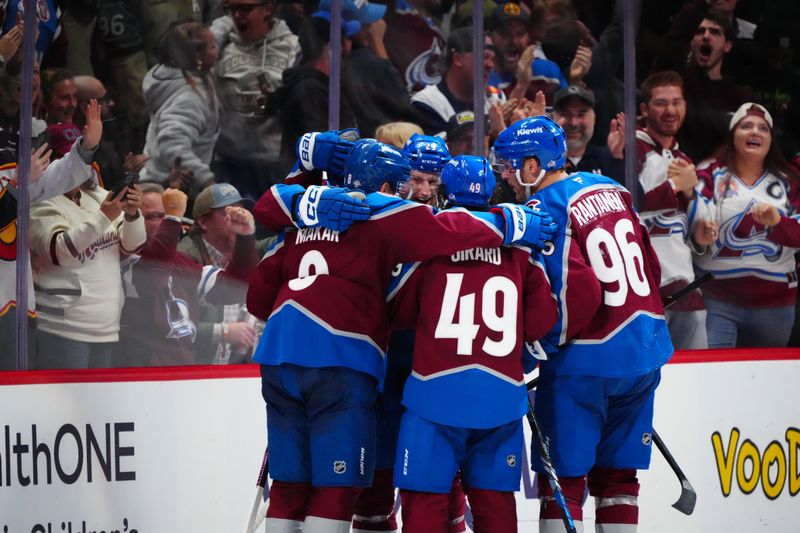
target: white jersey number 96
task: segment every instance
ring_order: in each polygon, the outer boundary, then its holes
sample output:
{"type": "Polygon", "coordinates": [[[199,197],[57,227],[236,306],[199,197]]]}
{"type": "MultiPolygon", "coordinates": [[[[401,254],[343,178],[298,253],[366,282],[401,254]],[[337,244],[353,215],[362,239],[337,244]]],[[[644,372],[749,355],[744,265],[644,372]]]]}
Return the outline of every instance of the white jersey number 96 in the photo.
{"type": "Polygon", "coordinates": [[[643,297],[648,296],[651,292],[649,284],[644,273],[644,261],[642,251],[637,241],[628,241],[628,235],[634,235],[633,222],[629,219],[621,219],[615,225],[613,235],[604,228],[595,228],[590,232],[586,241],[586,247],[591,265],[599,281],[603,284],[604,304],[613,307],[619,307],[624,305],[627,299],[629,288],[636,294],[643,297]],[[619,286],[614,290],[609,290],[608,286],[615,283],[619,286]]]}

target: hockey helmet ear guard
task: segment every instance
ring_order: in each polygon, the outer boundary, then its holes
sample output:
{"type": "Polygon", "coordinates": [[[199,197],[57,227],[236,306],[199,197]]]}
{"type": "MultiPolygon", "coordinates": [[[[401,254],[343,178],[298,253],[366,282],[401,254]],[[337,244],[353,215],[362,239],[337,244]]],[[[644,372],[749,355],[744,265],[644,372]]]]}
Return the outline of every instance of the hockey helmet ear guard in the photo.
{"type": "Polygon", "coordinates": [[[415,133],[408,140],[402,150],[403,155],[408,159],[411,169],[414,170],[429,173],[441,173],[442,169],[452,157],[450,154],[445,142],[441,137],[422,135],[415,133]]]}
{"type": "Polygon", "coordinates": [[[488,161],[483,157],[468,155],[454,157],[442,170],[442,181],[447,207],[454,206],[460,206],[478,208],[483,208],[487,207],[496,185],[496,179],[488,161]]]}
{"type": "Polygon", "coordinates": [[[379,192],[384,183],[389,183],[393,190],[397,191],[399,182],[407,181],[411,169],[408,162],[401,152],[393,147],[373,139],[363,139],[356,142],[348,156],[344,166],[344,186],[351,189],[359,190],[365,193],[379,192]]]}

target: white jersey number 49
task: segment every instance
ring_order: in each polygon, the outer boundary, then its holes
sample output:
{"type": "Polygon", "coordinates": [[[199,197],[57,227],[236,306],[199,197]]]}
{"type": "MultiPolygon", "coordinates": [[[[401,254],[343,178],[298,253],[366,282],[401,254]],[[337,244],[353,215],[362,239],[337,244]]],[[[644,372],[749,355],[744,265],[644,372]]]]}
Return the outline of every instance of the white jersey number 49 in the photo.
{"type": "MultiPolygon", "coordinates": [[[[497,341],[487,338],[483,342],[482,351],[492,356],[501,357],[509,355],[516,344],[517,336],[517,288],[510,279],[502,276],[495,276],[486,281],[482,290],[481,320],[491,330],[502,333],[501,339],[497,341]],[[498,293],[502,294],[502,310],[498,315],[497,302],[498,293]]],[[[475,323],[476,293],[460,295],[463,277],[463,273],[448,273],[441,309],[435,332],[435,338],[446,339],[457,339],[457,355],[472,355],[474,342],[479,330],[479,325],[475,323]],[[458,308],[458,319],[456,322],[456,308],[458,308]]]]}
{"type": "Polygon", "coordinates": [[[629,288],[636,294],[643,297],[649,295],[651,291],[644,273],[644,263],[642,251],[637,241],[628,241],[628,235],[634,234],[633,223],[628,219],[621,219],[615,225],[613,235],[604,228],[595,228],[590,232],[586,241],[586,247],[591,265],[598,279],[605,287],[616,282],[619,287],[614,291],[604,288],[604,304],[613,307],[619,307],[624,305],[627,299],[629,288]]]}

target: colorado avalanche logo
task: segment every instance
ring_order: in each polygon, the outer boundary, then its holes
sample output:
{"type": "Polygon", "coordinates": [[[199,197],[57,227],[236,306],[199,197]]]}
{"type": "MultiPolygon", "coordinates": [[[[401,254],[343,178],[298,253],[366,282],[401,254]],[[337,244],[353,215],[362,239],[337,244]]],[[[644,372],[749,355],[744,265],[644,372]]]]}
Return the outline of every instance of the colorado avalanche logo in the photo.
{"type": "Polygon", "coordinates": [[[434,38],[430,49],[417,56],[409,65],[406,70],[405,79],[407,86],[411,88],[437,84],[441,81],[441,68],[439,65],[444,54],[440,42],[439,38],[434,38]]]}
{"type": "Polygon", "coordinates": [[[685,237],[688,233],[688,219],[685,214],[677,211],[674,211],[667,214],[661,214],[646,221],[649,231],[651,237],[666,236],[677,234],[685,237]]]}
{"type": "Polygon", "coordinates": [[[166,336],[166,338],[180,339],[186,337],[190,337],[193,343],[196,336],[196,326],[190,318],[190,315],[188,303],[183,299],[175,298],[172,292],[172,279],[170,276],[167,286],[162,289],[162,295],[164,299],[169,327],[169,331],[166,336]]]}
{"type": "Polygon", "coordinates": [[[781,258],[782,246],[768,241],[765,237],[765,227],[755,221],[750,213],[750,209],[756,204],[756,200],[751,200],[745,209],[736,216],[723,223],[720,229],[720,238],[722,245],[714,254],[714,258],[737,257],[735,258],[761,254],[769,261],[776,261],[781,258]]]}
{"type": "Polygon", "coordinates": [[[526,202],[526,206],[536,212],[540,212],[541,211],[539,207],[540,203],[542,202],[538,199],[533,198],[533,199],[528,200],[528,202],[526,202]]]}

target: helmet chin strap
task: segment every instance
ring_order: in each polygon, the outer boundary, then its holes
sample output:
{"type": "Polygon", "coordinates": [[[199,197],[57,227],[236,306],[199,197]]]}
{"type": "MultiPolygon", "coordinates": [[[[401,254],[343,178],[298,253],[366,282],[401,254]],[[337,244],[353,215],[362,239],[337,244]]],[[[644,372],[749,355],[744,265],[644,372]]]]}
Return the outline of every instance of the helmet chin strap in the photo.
{"type": "Polygon", "coordinates": [[[533,183],[527,183],[523,181],[521,174],[519,169],[515,169],[515,176],[518,182],[525,190],[526,197],[530,197],[532,195],[532,191],[537,187],[544,178],[546,172],[545,169],[541,169],[539,174],[533,183]]]}

